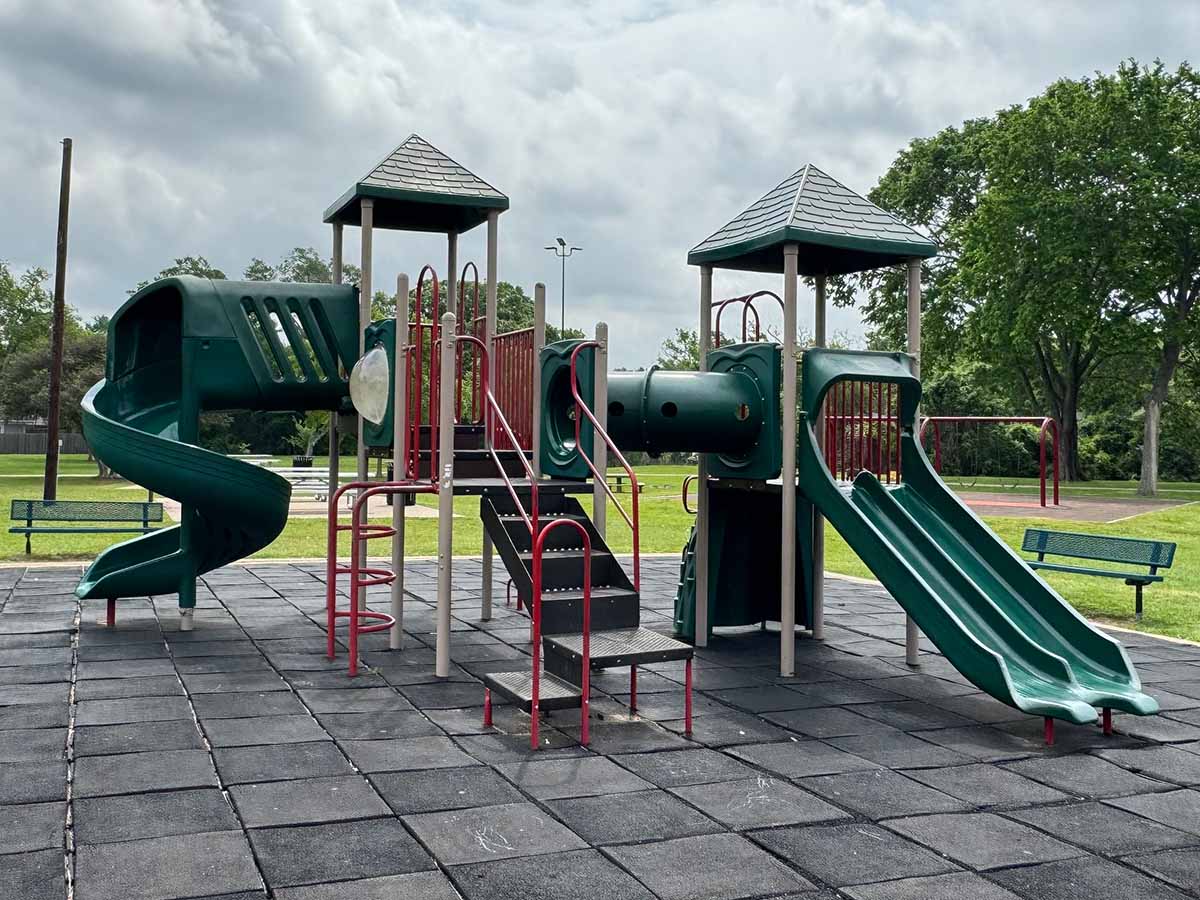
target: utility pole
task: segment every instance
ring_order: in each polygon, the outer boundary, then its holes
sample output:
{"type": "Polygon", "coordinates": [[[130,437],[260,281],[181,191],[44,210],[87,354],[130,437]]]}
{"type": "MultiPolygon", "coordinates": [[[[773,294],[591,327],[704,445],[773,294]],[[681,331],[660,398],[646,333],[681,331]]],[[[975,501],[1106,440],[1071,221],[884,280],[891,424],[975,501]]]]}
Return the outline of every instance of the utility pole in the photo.
{"type": "Polygon", "coordinates": [[[51,358],[49,378],[49,400],[47,418],[47,444],[43,494],[45,500],[55,500],[58,474],[62,369],[63,365],[65,316],[65,285],[68,239],[68,224],[72,145],[72,138],[63,138],[63,143],[57,237],[56,262],[53,299],[53,319],[51,341],[51,358]]]}
{"type": "Polygon", "coordinates": [[[565,276],[566,260],[576,251],[580,251],[584,248],[573,246],[568,247],[564,238],[560,236],[556,238],[556,245],[545,246],[545,250],[554,252],[556,256],[560,258],[562,263],[561,269],[560,318],[560,340],[565,330],[565,276]]]}

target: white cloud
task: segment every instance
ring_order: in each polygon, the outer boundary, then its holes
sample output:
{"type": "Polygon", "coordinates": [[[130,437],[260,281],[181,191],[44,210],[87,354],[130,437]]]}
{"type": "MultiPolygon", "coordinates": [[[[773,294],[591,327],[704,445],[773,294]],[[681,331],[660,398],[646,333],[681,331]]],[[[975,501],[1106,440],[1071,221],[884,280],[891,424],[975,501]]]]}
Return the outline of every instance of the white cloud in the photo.
{"type": "MultiPolygon", "coordinates": [[[[586,249],[568,264],[568,322],[589,329],[598,317],[611,323],[615,364],[645,364],[674,326],[694,326],[698,277],[684,262],[689,248],[810,159],[858,191],[868,190],[907,140],[1029,97],[1054,78],[1112,69],[1125,56],[1178,62],[1190,50],[1200,7],[1116,3],[749,2],[474,3],[177,2],[82,4],[41,0],[0,0],[0,198],[0,256],[20,265],[52,263],[59,138],[69,134],[77,142],[69,278],[71,301],[89,313],[109,312],[124,298],[126,288],[181,254],[202,253],[233,275],[254,255],[273,261],[298,244],[329,248],[321,213],[358,175],[413,130],[510,195],[513,207],[501,219],[501,277],[526,285],[543,279],[557,302],[559,264],[541,247],[560,232],[586,249]]],[[[428,236],[382,235],[376,240],[376,285],[443,255],[444,242],[428,236]]],[[[776,279],[721,273],[717,293],[773,284],[776,279]]],[[[465,236],[460,257],[482,256],[482,229],[465,236]]],[[[859,331],[854,311],[834,311],[832,329],[859,331]]]]}

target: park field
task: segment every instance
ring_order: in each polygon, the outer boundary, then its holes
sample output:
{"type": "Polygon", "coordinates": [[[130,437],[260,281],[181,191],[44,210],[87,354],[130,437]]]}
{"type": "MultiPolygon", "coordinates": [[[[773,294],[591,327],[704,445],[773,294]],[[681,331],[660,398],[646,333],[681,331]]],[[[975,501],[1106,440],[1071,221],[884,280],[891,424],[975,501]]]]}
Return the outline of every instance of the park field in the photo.
{"type": "MultiPolygon", "coordinates": [[[[1147,588],[1145,617],[1140,624],[1133,621],[1133,590],[1119,580],[1048,573],[1045,578],[1084,615],[1115,625],[1200,641],[1200,502],[1200,485],[1172,483],[1163,485],[1162,497],[1191,502],[1112,523],[1078,522],[1027,517],[985,517],[987,524],[1012,546],[1019,547],[1024,528],[1041,524],[1054,529],[1169,540],[1179,544],[1174,567],[1166,572],[1165,582],[1147,588]]],[[[648,466],[638,471],[646,486],[640,500],[642,553],[680,554],[693,520],[680,505],[680,489],[684,476],[694,470],[681,466],[648,466]]],[[[8,564],[54,560],[87,560],[119,538],[115,535],[33,535],[33,555],[25,556],[23,535],[0,534],[0,561],[8,564]]],[[[81,456],[64,457],[58,492],[60,499],[140,500],[146,497],[144,489],[123,482],[97,479],[95,466],[81,456]]],[[[322,518],[294,518],[274,544],[255,555],[256,560],[324,557],[326,530],[322,518]]],[[[41,496],[41,456],[0,456],[0,499],[33,498],[41,496]]],[[[482,538],[477,498],[455,497],[455,555],[479,554],[482,538]]],[[[827,530],[827,570],[870,579],[871,573],[834,530],[827,530]]],[[[436,553],[436,519],[407,519],[406,542],[410,556],[428,556],[436,553]]],[[[1124,481],[1063,485],[1064,496],[1134,497],[1134,485],[1124,481]]],[[[957,485],[963,490],[1036,492],[1036,480],[972,480],[957,485]]],[[[631,536],[617,511],[609,509],[609,541],[617,552],[629,552],[631,536]]],[[[418,497],[419,504],[435,506],[434,497],[418,497]]],[[[344,457],[342,466],[349,471],[354,461],[344,457]]],[[[324,466],[324,457],[314,462],[324,466]]]]}

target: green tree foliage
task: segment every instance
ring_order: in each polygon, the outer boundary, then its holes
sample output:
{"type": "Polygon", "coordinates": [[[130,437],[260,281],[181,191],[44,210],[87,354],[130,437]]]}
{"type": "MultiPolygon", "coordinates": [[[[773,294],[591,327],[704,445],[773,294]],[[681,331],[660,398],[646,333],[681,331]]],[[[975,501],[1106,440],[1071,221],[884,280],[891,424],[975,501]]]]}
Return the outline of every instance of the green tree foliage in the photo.
{"type": "Polygon", "coordinates": [[[141,281],[129,293],[135,293],[155,281],[164,278],[186,275],[216,279],[223,279],[227,277],[224,271],[214,266],[204,256],[187,256],[174,259],[173,264],[164,268],[152,279],[141,281]]]}
{"type": "MultiPolygon", "coordinates": [[[[1113,74],[1056,82],[1031,101],[912,142],[898,157],[869,197],[935,237],[942,252],[924,266],[923,374],[929,377],[965,358],[983,359],[1006,386],[1012,412],[1049,410],[1061,424],[1066,476],[1081,477],[1080,422],[1094,409],[1097,374],[1117,363],[1125,368],[1124,388],[1143,407],[1142,489],[1151,492],[1157,479],[1159,417],[1184,350],[1197,334],[1196,298],[1200,288],[1200,93],[1197,74],[1186,64],[1171,72],[1160,64],[1144,68],[1130,61],[1113,74]]],[[[865,292],[864,315],[873,330],[873,346],[903,346],[904,272],[886,270],[836,282],[835,301],[845,304],[865,292]]]]}
{"type": "Polygon", "coordinates": [[[6,263],[0,260],[0,371],[9,357],[45,341],[51,327],[52,315],[52,298],[44,286],[49,276],[45,270],[37,267],[29,269],[19,275],[14,275],[6,263]]]}

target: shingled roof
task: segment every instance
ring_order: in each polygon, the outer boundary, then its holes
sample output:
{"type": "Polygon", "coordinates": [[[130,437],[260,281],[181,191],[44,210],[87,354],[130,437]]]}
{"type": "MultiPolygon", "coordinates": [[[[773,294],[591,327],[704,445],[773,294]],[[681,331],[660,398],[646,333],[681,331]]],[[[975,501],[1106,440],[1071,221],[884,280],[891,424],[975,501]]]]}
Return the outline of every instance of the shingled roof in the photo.
{"type": "Polygon", "coordinates": [[[767,272],[783,272],[783,245],[794,242],[800,244],[799,271],[804,275],[848,273],[892,265],[912,257],[935,256],[937,247],[925,236],[808,163],[688,253],[688,264],[709,264],[716,267],[767,272]]]}
{"type": "Polygon", "coordinates": [[[374,198],[373,228],[462,233],[485,221],[489,210],[506,210],[509,206],[509,198],[414,133],[410,135],[325,211],[324,222],[361,225],[361,198],[374,198]]]}

